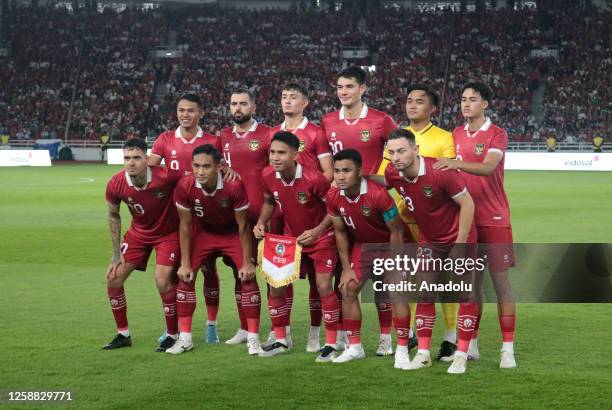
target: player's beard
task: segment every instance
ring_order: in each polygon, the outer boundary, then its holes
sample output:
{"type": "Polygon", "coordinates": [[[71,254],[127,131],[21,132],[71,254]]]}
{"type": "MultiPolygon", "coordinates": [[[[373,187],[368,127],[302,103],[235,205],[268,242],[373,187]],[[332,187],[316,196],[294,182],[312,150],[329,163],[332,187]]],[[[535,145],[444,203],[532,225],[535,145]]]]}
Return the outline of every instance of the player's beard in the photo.
{"type": "Polygon", "coordinates": [[[233,120],[235,123],[240,125],[245,123],[251,120],[252,116],[252,114],[250,113],[248,114],[242,114],[242,116],[240,117],[236,116],[236,114],[235,114],[232,116],[233,120]]]}

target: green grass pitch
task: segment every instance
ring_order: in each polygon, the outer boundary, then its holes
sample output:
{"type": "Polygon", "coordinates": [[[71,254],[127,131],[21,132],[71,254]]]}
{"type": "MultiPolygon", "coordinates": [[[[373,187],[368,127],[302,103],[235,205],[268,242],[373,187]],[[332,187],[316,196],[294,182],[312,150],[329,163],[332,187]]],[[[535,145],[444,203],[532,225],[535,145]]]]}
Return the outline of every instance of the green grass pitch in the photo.
{"type": "MultiPolygon", "coordinates": [[[[126,285],[133,348],[105,352],[99,348],[114,336],[114,324],[106,295],[104,275],[111,252],[103,190],[108,179],[119,167],[96,165],[73,165],[44,168],[0,169],[0,341],[0,390],[73,390],[77,408],[109,407],[308,408],[480,407],[493,408],[532,407],[609,408],[611,401],[612,352],[609,305],[525,304],[518,305],[516,355],[519,368],[508,371],[498,369],[500,336],[494,304],[486,307],[480,337],[481,361],[469,363],[467,374],[456,378],[446,374],[447,364],[436,364],[430,369],[412,373],[393,369],[393,359],[374,357],[378,328],[374,306],[364,306],[364,342],[368,359],[343,365],[322,365],[314,363],[315,356],[304,351],[308,323],[306,283],[296,285],[292,330],[296,348],[290,355],[268,359],[247,356],[245,346],[209,346],[203,343],[204,311],[201,290],[194,325],[195,351],[177,357],[153,352],[164,324],[150,264],[148,273],[135,272],[126,285]]],[[[612,195],[612,173],[578,172],[507,172],[506,186],[510,201],[516,242],[612,242],[610,202],[612,195]]],[[[233,298],[233,281],[227,269],[223,269],[219,331],[223,341],[232,335],[238,324],[233,298]]],[[[269,320],[266,310],[262,310],[262,339],[267,333],[269,320]]],[[[435,346],[440,342],[442,328],[440,319],[435,332],[435,346]]],[[[123,205],[124,231],[130,220],[123,205]]]]}

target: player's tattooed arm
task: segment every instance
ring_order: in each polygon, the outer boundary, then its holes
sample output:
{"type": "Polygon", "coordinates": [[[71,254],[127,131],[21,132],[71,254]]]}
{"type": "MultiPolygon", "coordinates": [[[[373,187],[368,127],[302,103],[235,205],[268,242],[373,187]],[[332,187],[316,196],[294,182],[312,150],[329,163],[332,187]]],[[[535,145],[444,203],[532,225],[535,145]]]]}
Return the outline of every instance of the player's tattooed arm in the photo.
{"type": "Polygon", "coordinates": [[[434,169],[441,170],[460,170],[475,175],[484,176],[488,176],[492,174],[503,158],[503,153],[497,149],[493,151],[489,151],[482,162],[468,162],[456,159],[444,158],[440,158],[433,166],[434,169]]]}
{"type": "Polygon", "coordinates": [[[181,264],[178,270],[177,274],[182,281],[189,283],[193,280],[194,276],[193,270],[192,270],[190,258],[192,225],[192,216],[191,209],[188,209],[177,206],[180,221],[179,226],[179,238],[181,254],[181,264]]]}
{"type": "Polygon", "coordinates": [[[256,225],[253,229],[254,235],[257,240],[263,239],[265,232],[265,227],[268,222],[271,218],[274,212],[275,206],[275,202],[272,196],[265,192],[264,193],[264,198],[262,207],[260,215],[256,225]]]}
{"type": "Polygon", "coordinates": [[[243,263],[239,270],[239,278],[243,281],[250,280],[255,277],[255,267],[252,262],[251,248],[252,249],[250,226],[248,219],[248,210],[242,210],[240,211],[235,211],[235,219],[238,225],[241,245],[243,253],[243,263]]]}
{"type": "Polygon", "coordinates": [[[120,238],[121,228],[120,205],[107,202],[109,214],[108,215],[109,228],[111,236],[112,246],[112,255],[109,268],[107,272],[107,278],[111,278],[114,277],[119,266],[124,263],[120,248],[121,242],[120,238]]]}
{"type": "Polygon", "coordinates": [[[474,215],[475,206],[472,198],[469,192],[467,190],[452,199],[459,205],[460,209],[459,214],[459,226],[457,238],[455,243],[466,243],[468,237],[472,226],[474,215]]]}

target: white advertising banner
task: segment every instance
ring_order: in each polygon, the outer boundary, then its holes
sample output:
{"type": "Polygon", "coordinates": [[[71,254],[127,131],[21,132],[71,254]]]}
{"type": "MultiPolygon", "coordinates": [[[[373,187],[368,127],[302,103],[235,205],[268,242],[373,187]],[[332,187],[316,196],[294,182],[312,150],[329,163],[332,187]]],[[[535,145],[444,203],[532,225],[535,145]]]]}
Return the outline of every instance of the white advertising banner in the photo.
{"type": "MultiPolygon", "coordinates": [[[[107,164],[112,165],[120,165],[124,164],[123,155],[123,149],[119,148],[115,148],[111,149],[107,149],[107,164]]],[[[150,155],[152,149],[148,149],[147,154],[150,155]]],[[[162,165],[164,163],[163,159],[162,161],[162,165]]]]}
{"type": "Polygon", "coordinates": [[[536,170],[559,171],[612,171],[612,153],[591,153],[533,152],[507,152],[505,160],[505,170],[536,170]]]}
{"type": "Polygon", "coordinates": [[[0,166],[51,166],[51,159],[48,150],[0,150],[0,166]]]}

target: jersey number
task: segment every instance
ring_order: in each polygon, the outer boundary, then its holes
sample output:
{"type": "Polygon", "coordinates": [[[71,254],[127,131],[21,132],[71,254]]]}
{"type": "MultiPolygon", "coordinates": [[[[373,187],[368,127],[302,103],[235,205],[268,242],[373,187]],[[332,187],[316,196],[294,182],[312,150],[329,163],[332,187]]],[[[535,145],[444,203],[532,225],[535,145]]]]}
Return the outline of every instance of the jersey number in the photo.
{"type": "Polygon", "coordinates": [[[136,213],[142,215],[144,215],[145,212],[143,206],[137,203],[135,204],[129,204],[127,205],[128,207],[132,212],[132,213],[136,213]]]}
{"type": "Polygon", "coordinates": [[[333,142],[329,142],[329,145],[334,155],[338,152],[343,150],[343,145],[341,141],[337,141],[333,142]]]}
{"type": "Polygon", "coordinates": [[[353,219],[352,221],[352,217],[343,216],[343,219],[346,225],[350,227],[354,230],[356,230],[356,228],[353,219]]]}
{"type": "Polygon", "coordinates": [[[197,205],[193,207],[195,208],[194,209],[196,216],[201,217],[205,216],[204,215],[203,208],[201,205],[197,205]]]}
{"type": "Polygon", "coordinates": [[[408,196],[407,195],[403,195],[402,197],[406,206],[410,212],[412,212],[414,211],[414,207],[412,199],[408,196]]]}
{"type": "Polygon", "coordinates": [[[171,160],[170,163],[170,169],[175,170],[179,170],[179,164],[178,160],[171,160]]]}
{"type": "Polygon", "coordinates": [[[223,154],[224,160],[227,165],[227,166],[231,168],[231,157],[230,152],[224,152],[223,154]]]}

